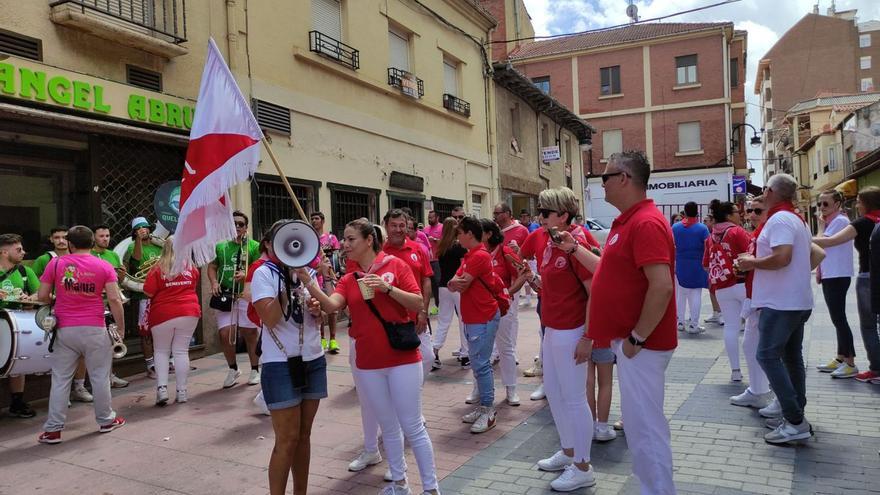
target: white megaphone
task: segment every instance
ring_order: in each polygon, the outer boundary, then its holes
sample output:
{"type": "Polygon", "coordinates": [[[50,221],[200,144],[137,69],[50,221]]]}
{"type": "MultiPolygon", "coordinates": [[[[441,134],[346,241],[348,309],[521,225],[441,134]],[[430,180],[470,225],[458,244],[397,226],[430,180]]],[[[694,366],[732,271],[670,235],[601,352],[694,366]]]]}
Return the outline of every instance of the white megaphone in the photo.
{"type": "Polygon", "coordinates": [[[271,242],[275,255],[281,263],[291,268],[301,268],[309,265],[320,254],[320,240],[318,234],[308,223],[298,220],[292,220],[278,225],[274,230],[271,237],[271,242]]]}

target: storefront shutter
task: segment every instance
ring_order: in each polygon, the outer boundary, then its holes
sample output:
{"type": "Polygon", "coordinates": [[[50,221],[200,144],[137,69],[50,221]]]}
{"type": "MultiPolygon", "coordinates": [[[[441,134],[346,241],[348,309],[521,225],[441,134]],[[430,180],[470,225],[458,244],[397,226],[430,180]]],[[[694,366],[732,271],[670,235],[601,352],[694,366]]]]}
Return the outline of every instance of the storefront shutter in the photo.
{"type": "Polygon", "coordinates": [[[339,0],[312,0],[313,26],[315,30],[338,41],[342,41],[341,10],[341,6],[339,0]]]}

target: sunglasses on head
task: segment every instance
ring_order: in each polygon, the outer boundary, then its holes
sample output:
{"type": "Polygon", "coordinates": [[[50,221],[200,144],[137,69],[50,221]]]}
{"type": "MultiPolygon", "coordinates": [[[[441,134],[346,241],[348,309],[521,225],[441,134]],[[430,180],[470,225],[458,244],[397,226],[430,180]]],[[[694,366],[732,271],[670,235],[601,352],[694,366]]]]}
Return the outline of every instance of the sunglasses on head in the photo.
{"type": "Polygon", "coordinates": [[[539,208],[538,209],[538,214],[543,217],[545,218],[549,217],[550,213],[557,213],[558,215],[558,211],[553,209],[539,208]]]}
{"type": "Polygon", "coordinates": [[[602,174],[601,176],[603,184],[604,183],[605,183],[612,177],[620,175],[628,176],[630,175],[625,172],[620,171],[622,172],[617,172],[602,174]]]}

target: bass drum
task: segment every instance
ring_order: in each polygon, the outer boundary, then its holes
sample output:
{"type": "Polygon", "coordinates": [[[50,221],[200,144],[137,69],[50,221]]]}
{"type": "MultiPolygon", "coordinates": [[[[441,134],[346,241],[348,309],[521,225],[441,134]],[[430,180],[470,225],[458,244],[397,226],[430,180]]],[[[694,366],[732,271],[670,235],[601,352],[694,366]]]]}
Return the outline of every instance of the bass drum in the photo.
{"type": "Polygon", "coordinates": [[[35,310],[0,310],[0,378],[11,376],[49,373],[51,369],[51,355],[48,351],[48,342],[45,338],[46,333],[35,324],[35,310]]]}

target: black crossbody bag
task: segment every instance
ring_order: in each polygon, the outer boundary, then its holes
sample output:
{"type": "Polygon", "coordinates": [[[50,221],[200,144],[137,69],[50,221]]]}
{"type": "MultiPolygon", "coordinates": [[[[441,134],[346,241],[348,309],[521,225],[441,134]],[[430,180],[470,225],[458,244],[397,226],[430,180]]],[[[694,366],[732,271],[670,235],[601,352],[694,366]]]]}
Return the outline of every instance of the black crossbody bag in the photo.
{"type": "MultiPolygon", "coordinates": [[[[393,349],[406,351],[417,349],[421,345],[421,341],[416,330],[415,323],[411,321],[403,323],[391,323],[384,320],[371,300],[365,298],[365,302],[375,316],[382,324],[388,339],[390,345],[393,349]]],[[[355,280],[360,279],[360,273],[355,273],[355,280]]]]}
{"type": "MultiPolygon", "coordinates": [[[[212,295],[209,301],[209,306],[210,308],[225,312],[230,312],[232,311],[234,296],[231,290],[225,290],[221,288],[221,293],[217,295],[212,295]]],[[[240,260],[242,255],[242,246],[239,247],[237,260],[240,260]]],[[[238,261],[236,261],[236,266],[233,270],[233,276],[237,267],[238,261]]],[[[221,283],[222,281],[222,272],[221,274],[221,283]]]]}

